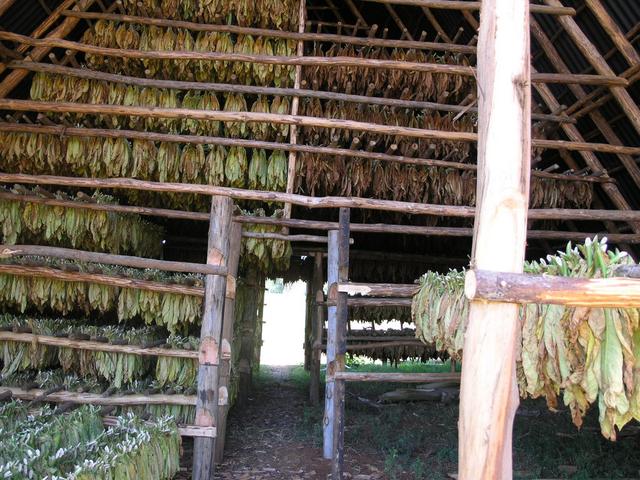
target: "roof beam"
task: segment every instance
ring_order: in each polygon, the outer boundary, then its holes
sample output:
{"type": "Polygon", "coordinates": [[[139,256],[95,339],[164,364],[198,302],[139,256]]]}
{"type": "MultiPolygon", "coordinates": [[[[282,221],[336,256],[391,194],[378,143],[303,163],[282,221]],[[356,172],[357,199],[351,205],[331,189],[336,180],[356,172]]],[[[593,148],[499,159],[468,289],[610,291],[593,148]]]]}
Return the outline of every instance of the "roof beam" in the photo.
{"type": "MultiPolygon", "coordinates": [[[[368,2],[375,3],[405,5],[451,10],[472,10],[479,11],[481,6],[481,1],[440,0],[363,0],[368,2]]],[[[530,12],[535,13],[557,15],[563,16],[565,15],[572,16],[576,14],[576,10],[572,8],[562,6],[548,6],[532,3],[530,6],[530,12]]]]}
{"type": "Polygon", "coordinates": [[[2,16],[15,2],[15,0],[0,0],[0,16],[2,16]]]}
{"type": "Polygon", "coordinates": [[[631,66],[640,64],[640,55],[627,39],[625,35],[605,9],[600,0],[585,0],[587,6],[592,12],[602,27],[607,33],[620,52],[631,66]]]}
{"type": "MultiPolygon", "coordinates": [[[[559,16],[557,20],[573,40],[576,46],[590,64],[591,63],[600,75],[616,75],[606,61],[578,25],[574,19],[567,16],[559,16]]],[[[629,120],[639,134],[640,132],[640,109],[625,88],[611,86],[611,92],[627,115],[629,120]]],[[[547,6],[562,7],[562,3],[558,0],[544,0],[547,6]]]]}
{"type": "MultiPolygon", "coordinates": [[[[562,58],[541,27],[533,18],[531,21],[531,32],[542,47],[551,63],[558,72],[566,73],[570,73],[569,68],[562,58]]],[[[602,114],[599,111],[595,110],[589,113],[592,120],[604,137],[609,143],[621,145],[621,140],[615,133],[602,114]]],[[[618,156],[637,186],[640,187],[640,169],[631,156],[624,154],[619,154],[618,156]]],[[[588,95],[584,88],[578,85],[570,85],[568,86],[577,98],[588,95]]]]}

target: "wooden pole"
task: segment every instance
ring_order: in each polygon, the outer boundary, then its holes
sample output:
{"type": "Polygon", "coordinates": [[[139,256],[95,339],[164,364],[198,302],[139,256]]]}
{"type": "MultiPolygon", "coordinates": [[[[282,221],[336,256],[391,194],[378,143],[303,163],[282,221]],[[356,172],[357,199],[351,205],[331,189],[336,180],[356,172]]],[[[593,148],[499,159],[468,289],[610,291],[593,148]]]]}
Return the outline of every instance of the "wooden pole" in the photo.
{"type": "Polygon", "coordinates": [[[0,16],[2,16],[15,2],[15,0],[1,0],[0,3],[0,16]]]}
{"type": "Polygon", "coordinates": [[[182,358],[198,358],[199,354],[195,351],[180,349],[170,349],[154,347],[150,348],[146,348],[142,346],[128,345],[118,345],[94,341],[76,340],[62,337],[58,337],[35,334],[10,332],[0,331],[0,341],[7,341],[46,345],[92,351],[98,351],[148,356],[182,358]]]}
{"type": "MultiPolygon", "coordinates": [[[[334,404],[333,432],[332,469],[332,479],[342,480],[343,476],[344,458],[345,403],[346,386],[344,381],[334,377],[334,390],[332,400],[334,404]]],[[[336,314],[336,335],[335,342],[336,352],[335,359],[332,363],[328,362],[327,367],[327,373],[329,377],[339,372],[344,372],[347,349],[347,331],[348,315],[347,294],[339,293],[337,297],[336,314]]],[[[347,282],[349,274],[349,238],[350,210],[342,207],[339,214],[338,249],[338,282],[347,282]]]]}
{"type": "MultiPolygon", "coordinates": [[[[186,29],[196,31],[224,32],[241,35],[263,36],[274,38],[284,38],[305,41],[316,41],[374,47],[400,48],[445,51],[458,53],[475,54],[477,48],[451,43],[425,42],[350,36],[325,33],[316,33],[300,31],[296,32],[255,28],[221,24],[207,24],[136,16],[91,12],[82,12],[64,11],[63,15],[72,17],[97,20],[101,19],[127,23],[186,29]]],[[[346,29],[349,25],[343,24],[346,29]]]]}
{"type": "Polygon", "coordinates": [[[465,294],[468,299],[495,302],[554,304],[559,305],[590,307],[595,308],[636,308],[640,307],[640,280],[636,278],[621,278],[591,279],[536,275],[478,270],[468,270],[465,279],[465,294]]]}
{"type": "MultiPolygon", "coordinates": [[[[78,4],[73,8],[81,11],[89,9],[95,0],[65,0],[35,32],[32,35],[36,37],[43,34],[60,16],[62,10],[65,10],[75,3],[78,4]],[[46,23],[46,30],[44,27],[46,23]]],[[[0,98],[4,98],[28,75],[28,71],[24,70],[14,70],[5,77],[0,84],[0,98]]],[[[53,41],[64,38],[71,33],[81,19],[75,18],[66,18],[59,26],[47,35],[47,40],[53,41]]],[[[47,55],[51,51],[51,47],[47,46],[38,46],[29,53],[29,59],[33,61],[39,61],[47,55]]],[[[17,50],[23,52],[27,50],[25,45],[20,45],[17,50]]]]}
{"type": "MultiPolygon", "coordinates": [[[[65,75],[80,78],[162,89],[170,89],[237,93],[261,95],[273,95],[334,100],[354,103],[418,109],[429,109],[457,113],[477,113],[477,107],[466,107],[458,105],[433,102],[408,100],[315,90],[219,83],[166,80],[136,77],[52,64],[22,61],[14,61],[9,63],[9,68],[19,68],[31,71],[65,75]]],[[[531,113],[533,120],[576,124],[575,120],[566,114],[560,115],[531,113]]]]}
{"type": "Polygon", "coordinates": [[[160,260],[131,256],[120,255],[92,252],[73,249],[32,245],[0,245],[0,258],[27,256],[31,255],[65,259],[83,262],[99,263],[146,269],[153,269],[165,271],[214,275],[227,275],[227,269],[223,266],[160,260]]]}
{"type": "MultiPolygon", "coordinates": [[[[327,306],[327,342],[326,353],[327,375],[325,387],[325,405],[323,423],[323,457],[326,459],[333,459],[334,448],[335,426],[334,422],[335,416],[335,394],[336,386],[335,382],[328,377],[329,365],[335,365],[338,338],[337,337],[337,306],[327,306]]],[[[339,236],[339,230],[331,230],[329,233],[329,239],[327,265],[327,282],[329,286],[338,282],[339,258],[338,254],[339,236]]]]}
{"type": "MultiPolygon", "coordinates": [[[[522,272],[525,252],[531,147],[531,127],[529,113],[531,106],[530,75],[529,0],[483,0],[482,5],[478,50],[479,128],[478,157],[478,206],[475,223],[472,263],[477,268],[522,272]]],[[[511,304],[471,302],[467,332],[465,337],[460,404],[459,433],[459,480],[507,480],[512,478],[512,426],[519,400],[515,371],[515,360],[518,331],[518,306],[511,304]]]]}
{"type": "MultiPolygon", "coordinates": [[[[390,4],[407,5],[432,8],[436,9],[457,10],[467,11],[480,10],[481,5],[481,1],[451,0],[366,0],[364,1],[375,3],[390,4]]],[[[530,4],[530,13],[536,13],[563,16],[574,16],[576,13],[575,9],[561,6],[548,6],[536,4],[530,4]]]]}
{"type": "MultiPolygon", "coordinates": [[[[168,218],[177,218],[196,221],[209,221],[209,214],[203,213],[115,204],[107,204],[55,199],[33,195],[17,194],[0,190],[0,199],[3,199],[71,208],[144,215],[168,218]]],[[[467,237],[473,235],[473,229],[464,227],[437,227],[391,224],[372,224],[352,223],[349,228],[353,232],[382,233],[392,233],[410,235],[467,237]]],[[[587,238],[592,238],[596,236],[606,236],[611,243],[640,243],[640,234],[621,234],[609,232],[587,232],[548,230],[531,230],[527,232],[527,239],[559,239],[580,242],[587,238]]],[[[249,216],[234,216],[233,221],[238,223],[274,225],[285,226],[292,228],[320,230],[329,230],[338,228],[338,222],[320,221],[249,216]]],[[[441,257],[423,257],[418,261],[437,264],[450,263],[448,259],[441,257]]],[[[383,258],[394,258],[393,254],[384,253],[383,258]]],[[[315,240],[326,242],[326,237],[319,237],[315,240]]],[[[455,261],[464,265],[467,260],[455,261]]],[[[300,237],[290,236],[295,240],[300,237]]]]}
{"type": "Polygon", "coordinates": [[[45,390],[37,389],[25,390],[20,388],[0,386],[0,393],[8,390],[12,392],[14,398],[25,400],[32,400],[46,394],[47,402],[51,402],[60,403],[69,402],[81,404],[104,405],[164,405],[162,404],[191,406],[196,404],[196,396],[175,394],[171,395],[159,394],[148,395],[138,394],[118,396],[103,396],[102,394],[82,393],[63,391],[47,394],[45,390]]]}
{"type": "MultiPolygon", "coordinates": [[[[446,73],[451,75],[474,76],[476,72],[473,67],[460,65],[433,63],[425,63],[342,56],[331,57],[297,56],[279,56],[233,53],[186,51],[166,51],[162,50],[154,51],[113,48],[95,46],[61,39],[37,39],[13,33],[0,31],[0,40],[11,41],[46,49],[59,48],[104,56],[142,59],[175,60],[183,59],[192,60],[242,62],[250,62],[271,65],[280,65],[321,66],[325,65],[351,67],[363,67],[375,69],[385,69],[418,71],[436,73],[446,73]]],[[[555,74],[547,73],[533,75],[531,80],[536,83],[583,83],[595,85],[604,85],[624,87],[628,85],[628,81],[611,73],[606,74],[602,73],[597,75],[565,74],[555,74]]]]}
{"type": "Polygon", "coordinates": [[[347,372],[343,371],[335,373],[334,378],[344,381],[355,382],[390,382],[409,383],[436,382],[454,382],[460,380],[460,373],[420,373],[384,372],[347,372]]]}
{"type": "Polygon", "coordinates": [[[257,321],[258,311],[259,291],[260,287],[258,275],[255,269],[250,268],[246,274],[242,288],[245,289],[245,303],[243,307],[243,314],[241,322],[240,357],[238,364],[239,380],[238,405],[243,406],[247,401],[251,385],[251,378],[253,361],[255,332],[257,321]]]}
{"type": "MultiPolygon", "coordinates": [[[[594,45],[580,28],[573,18],[567,17],[558,17],[558,21],[573,40],[575,45],[599,74],[606,75],[611,75],[613,71],[594,45]]],[[[637,104],[625,88],[611,86],[611,92],[616,99],[629,120],[639,134],[640,132],[640,109],[637,104]]],[[[563,5],[559,0],[545,0],[546,5],[556,7],[563,5]]]]}
{"type": "MultiPolygon", "coordinates": [[[[218,386],[220,355],[220,349],[227,279],[223,276],[206,276],[204,308],[201,331],[201,347],[200,364],[198,372],[198,390],[195,425],[207,427],[217,426],[216,419],[219,397],[218,386]]],[[[207,263],[214,265],[225,265],[229,263],[230,235],[233,201],[227,197],[214,196],[212,200],[207,253],[207,263]]],[[[215,439],[207,438],[197,438],[194,442],[193,465],[193,480],[208,480],[212,478],[215,468],[215,439]]]]}
{"type": "Polygon", "coordinates": [[[228,390],[231,374],[231,361],[234,330],[236,294],[236,282],[240,258],[242,226],[237,223],[233,223],[230,229],[230,247],[227,265],[228,271],[226,286],[222,331],[221,352],[222,350],[219,383],[219,396],[217,422],[217,438],[215,446],[215,462],[219,464],[223,459],[226,436],[227,415],[230,407],[228,390]]]}
{"type": "Polygon", "coordinates": [[[585,0],[585,3],[595,16],[600,24],[610,37],[615,46],[625,58],[630,66],[636,65],[640,64],[640,55],[607,11],[600,0],[585,0]]]}
{"type": "MultiPolygon", "coordinates": [[[[286,190],[287,193],[293,193],[295,185],[297,154],[295,151],[290,151],[288,157],[287,181],[286,190]]],[[[299,33],[304,33],[305,28],[306,0],[299,0],[299,33]]],[[[295,68],[294,86],[294,90],[300,89],[302,73],[302,66],[298,64],[295,68]]],[[[296,145],[298,140],[298,126],[292,125],[289,130],[289,141],[292,145],[296,145]]],[[[294,96],[291,102],[291,115],[295,116],[298,115],[299,103],[299,96],[294,96]]],[[[297,56],[300,57],[304,56],[304,40],[298,40],[297,47],[297,56]]],[[[291,218],[292,204],[286,203],[284,207],[284,218],[291,218]]]]}
{"type": "Polygon", "coordinates": [[[98,273],[90,273],[73,271],[69,271],[43,266],[35,266],[16,264],[0,264],[0,274],[4,274],[31,277],[51,278],[68,282],[80,282],[91,283],[122,288],[128,288],[151,291],[161,293],[181,294],[195,296],[204,296],[204,290],[199,287],[195,287],[179,284],[173,284],[130,278],[120,277],[98,273]]]}
{"type": "Polygon", "coordinates": [[[312,405],[318,405],[320,401],[320,379],[321,351],[316,346],[322,343],[322,337],[324,329],[324,313],[323,306],[316,302],[324,300],[323,289],[323,256],[319,253],[314,253],[314,266],[311,292],[315,299],[313,307],[312,328],[312,355],[310,369],[310,401],[312,405]]]}
{"type": "MultiPolygon", "coordinates": [[[[0,173],[0,183],[17,183],[47,185],[59,185],[77,188],[98,188],[144,190],[160,192],[186,193],[230,197],[236,199],[272,202],[288,202],[308,208],[357,208],[386,211],[393,211],[413,215],[431,215],[448,217],[471,218],[475,215],[475,207],[418,203],[355,197],[316,197],[280,192],[250,190],[237,188],[197,184],[144,181],[128,178],[102,178],[64,177],[45,175],[33,175],[0,173]]],[[[566,219],[591,221],[596,220],[629,221],[640,221],[640,211],[626,210],[603,210],[548,208],[550,209],[533,209],[529,211],[529,219],[536,220],[566,219]]]]}

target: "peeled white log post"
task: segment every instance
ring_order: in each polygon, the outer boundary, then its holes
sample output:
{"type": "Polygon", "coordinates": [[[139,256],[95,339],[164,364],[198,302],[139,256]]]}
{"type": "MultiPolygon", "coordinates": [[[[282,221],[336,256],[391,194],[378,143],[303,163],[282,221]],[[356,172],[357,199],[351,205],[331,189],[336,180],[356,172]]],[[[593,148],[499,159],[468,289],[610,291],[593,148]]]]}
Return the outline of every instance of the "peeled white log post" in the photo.
{"type": "Polygon", "coordinates": [[[231,373],[231,363],[235,316],[236,290],[236,284],[241,250],[242,234],[242,225],[234,222],[231,227],[229,257],[227,263],[228,272],[226,286],[222,331],[221,352],[221,363],[219,381],[219,395],[217,425],[218,434],[215,447],[215,463],[221,463],[223,458],[226,432],[226,424],[229,407],[229,400],[228,389],[231,373]]]}
{"type": "MultiPolygon", "coordinates": [[[[333,399],[335,395],[335,383],[327,374],[325,390],[325,408],[323,422],[323,457],[326,459],[332,459],[333,451],[334,425],[332,420],[335,415],[333,399]]],[[[336,336],[337,324],[337,306],[328,306],[327,311],[327,337],[326,360],[327,367],[335,361],[337,348],[337,340],[336,336]]],[[[327,265],[327,283],[330,286],[338,282],[338,254],[339,230],[332,230],[328,232],[329,239],[327,265]]]]}
{"type": "MultiPolygon", "coordinates": [[[[332,400],[334,405],[332,467],[332,479],[342,480],[343,476],[344,452],[345,406],[345,381],[334,377],[334,396],[332,400]]],[[[345,368],[345,359],[347,351],[348,297],[347,293],[338,293],[336,305],[335,358],[333,362],[327,364],[327,377],[331,378],[335,373],[344,372],[345,368]]],[[[349,274],[349,239],[350,209],[341,207],[339,215],[338,248],[338,282],[347,282],[349,274]]]]}
{"type": "MultiPolygon", "coordinates": [[[[219,395],[218,388],[221,337],[227,280],[226,276],[213,276],[206,276],[204,308],[201,331],[200,364],[198,372],[198,389],[195,425],[207,427],[216,426],[216,419],[219,395]]],[[[207,255],[207,264],[226,265],[229,259],[230,233],[232,219],[233,201],[228,197],[212,196],[207,255]]],[[[213,476],[214,470],[215,438],[196,438],[194,442],[193,465],[193,480],[210,480],[213,476]]]]}
{"type": "MultiPolygon", "coordinates": [[[[479,138],[478,147],[478,205],[475,219],[472,264],[477,269],[522,273],[526,236],[531,148],[531,129],[529,112],[531,104],[530,73],[529,0],[484,0],[482,4],[478,51],[479,138]]],[[[512,479],[512,435],[513,421],[519,400],[515,372],[516,341],[518,333],[518,305],[473,301],[470,307],[468,328],[465,339],[460,404],[459,435],[459,479],[464,480],[512,479]]]]}

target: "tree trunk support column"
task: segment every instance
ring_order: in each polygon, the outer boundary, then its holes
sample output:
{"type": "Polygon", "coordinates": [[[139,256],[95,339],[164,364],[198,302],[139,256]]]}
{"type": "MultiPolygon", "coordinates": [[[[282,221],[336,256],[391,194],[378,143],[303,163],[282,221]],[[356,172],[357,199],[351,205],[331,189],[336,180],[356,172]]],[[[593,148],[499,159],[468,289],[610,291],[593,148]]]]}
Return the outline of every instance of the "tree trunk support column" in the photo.
{"type": "MultiPolygon", "coordinates": [[[[201,332],[201,341],[198,377],[198,389],[195,425],[205,427],[217,426],[216,419],[219,398],[218,385],[221,337],[227,280],[227,276],[215,276],[207,275],[205,285],[205,296],[201,332]]],[[[207,264],[224,265],[229,261],[230,235],[232,219],[233,201],[227,197],[213,196],[212,201],[207,254],[207,264]]],[[[216,438],[195,438],[194,443],[193,466],[193,480],[210,480],[213,476],[216,438]]]]}
{"type": "Polygon", "coordinates": [[[227,263],[228,271],[225,298],[223,323],[222,327],[221,360],[219,384],[218,419],[217,433],[215,451],[215,463],[221,463],[223,458],[225,442],[227,416],[229,409],[229,394],[228,389],[230,380],[232,351],[235,315],[236,291],[236,283],[241,249],[242,233],[242,225],[234,222],[231,227],[229,258],[227,263]]]}
{"type": "MultiPolygon", "coordinates": [[[[346,293],[337,293],[336,306],[328,306],[327,363],[327,374],[324,425],[324,457],[332,460],[332,479],[342,479],[344,435],[344,411],[345,381],[332,379],[334,373],[344,371],[345,365],[347,326],[348,309],[346,293]]],[[[348,281],[349,235],[350,209],[340,208],[339,230],[329,232],[328,281],[330,285],[336,283],[348,281]]]]}
{"type": "MultiPolygon", "coordinates": [[[[522,273],[526,235],[531,147],[530,107],[531,103],[530,76],[529,0],[483,0],[482,5],[478,53],[479,140],[478,149],[478,205],[475,218],[472,266],[478,269],[522,273]]],[[[516,382],[515,361],[519,325],[517,304],[473,301],[470,306],[469,323],[465,339],[460,405],[459,434],[459,479],[464,480],[512,479],[512,435],[513,421],[519,400],[516,382]]]]}

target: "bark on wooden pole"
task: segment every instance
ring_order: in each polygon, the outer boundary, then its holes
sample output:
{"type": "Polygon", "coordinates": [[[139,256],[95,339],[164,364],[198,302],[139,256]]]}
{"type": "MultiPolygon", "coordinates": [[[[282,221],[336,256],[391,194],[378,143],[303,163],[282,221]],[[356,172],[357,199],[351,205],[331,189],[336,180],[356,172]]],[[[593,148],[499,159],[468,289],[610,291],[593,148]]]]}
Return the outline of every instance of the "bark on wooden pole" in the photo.
{"type": "Polygon", "coordinates": [[[312,280],[312,294],[315,300],[313,308],[312,329],[312,355],[310,369],[310,402],[314,405],[318,405],[320,401],[320,380],[321,352],[318,346],[322,344],[322,337],[324,329],[324,308],[317,300],[324,301],[323,288],[323,275],[322,271],[323,263],[323,256],[319,253],[314,253],[314,268],[312,280]]]}
{"type": "MultiPolygon", "coordinates": [[[[478,164],[478,206],[475,223],[472,263],[476,268],[522,273],[524,258],[529,190],[529,175],[531,152],[531,127],[529,114],[531,103],[530,74],[529,0],[484,0],[482,4],[478,54],[479,125],[478,164]]],[[[459,479],[464,480],[512,479],[512,433],[513,421],[519,400],[515,372],[516,341],[518,332],[518,305],[510,304],[471,302],[464,347],[465,357],[462,367],[459,430],[459,479]]]]}
{"type": "Polygon", "coordinates": [[[228,389],[230,381],[233,338],[234,330],[236,295],[236,284],[241,250],[242,224],[233,223],[230,230],[230,246],[227,267],[228,272],[227,278],[222,330],[220,375],[219,380],[219,392],[217,434],[215,449],[215,463],[219,463],[223,460],[225,440],[227,415],[230,407],[228,389]]]}
{"type": "MultiPolygon", "coordinates": [[[[200,364],[198,374],[198,389],[195,425],[205,427],[216,426],[216,419],[219,395],[218,385],[221,337],[227,280],[225,276],[206,276],[204,308],[201,331],[200,364]]],[[[212,201],[207,256],[207,263],[217,265],[225,265],[229,260],[230,232],[232,219],[233,201],[227,197],[213,196],[212,201]]],[[[193,480],[208,480],[212,478],[214,470],[215,438],[197,438],[194,442],[193,467],[193,480]]]]}
{"type": "MultiPolygon", "coordinates": [[[[332,460],[332,479],[342,479],[344,434],[344,406],[345,386],[344,382],[333,378],[335,372],[344,371],[345,362],[348,308],[346,294],[337,294],[337,305],[328,307],[327,360],[327,380],[326,385],[324,427],[323,431],[324,437],[323,456],[332,460]]],[[[348,280],[349,231],[350,210],[346,208],[340,208],[339,230],[329,232],[328,281],[329,285],[348,280]]]]}

